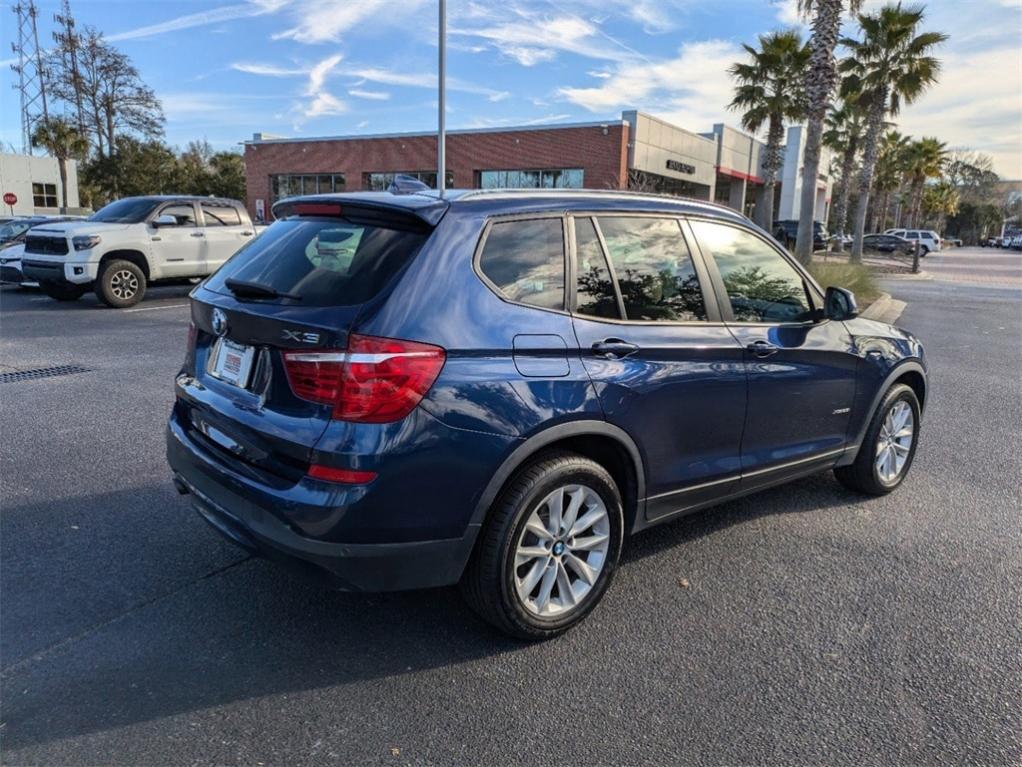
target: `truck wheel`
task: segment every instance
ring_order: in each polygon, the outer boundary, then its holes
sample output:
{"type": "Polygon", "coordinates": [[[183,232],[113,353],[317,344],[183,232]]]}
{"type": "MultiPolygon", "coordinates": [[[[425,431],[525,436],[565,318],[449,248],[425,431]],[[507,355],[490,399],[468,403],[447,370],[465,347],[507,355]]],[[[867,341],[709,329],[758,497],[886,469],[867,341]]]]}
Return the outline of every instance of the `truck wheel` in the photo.
{"type": "Polygon", "coordinates": [[[79,298],[86,292],[87,288],[79,285],[64,283],[40,282],[39,287],[44,294],[53,299],[59,301],[74,301],[79,298]]]}
{"type": "Polygon", "coordinates": [[[614,480],[601,465],[578,454],[558,451],[543,455],[518,472],[494,503],[460,585],[469,605],[484,619],[513,637],[533,640],[554,637],[582,621],[600,600],[611,581],[620,553],[624,527],[620,494],[614,480]]]}
{"type": "Polygon", "coordinates": [[[146,280],[143,271],[134,263],[124,260],[113,260],[104,265],[95,283],[95,293],[102,302],[113,308],[125,308],[136,304],[142,300],[146,287],[146,280]]]}

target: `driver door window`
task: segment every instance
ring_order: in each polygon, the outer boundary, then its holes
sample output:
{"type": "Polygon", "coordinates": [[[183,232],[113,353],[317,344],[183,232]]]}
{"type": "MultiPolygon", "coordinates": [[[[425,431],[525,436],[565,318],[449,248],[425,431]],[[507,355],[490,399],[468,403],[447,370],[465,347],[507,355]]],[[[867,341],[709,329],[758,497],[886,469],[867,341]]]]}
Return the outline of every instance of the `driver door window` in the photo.
{"type": "Polygon", "coordinates": [[[750,232],[732,226],[692,220],[691,225],[705,254],[716,264],[731,305],[734,322],[755,323],[795,323],[808,322],[813,319],[813,308],[803,276],[779,253],[766,242],[750,232]]]}

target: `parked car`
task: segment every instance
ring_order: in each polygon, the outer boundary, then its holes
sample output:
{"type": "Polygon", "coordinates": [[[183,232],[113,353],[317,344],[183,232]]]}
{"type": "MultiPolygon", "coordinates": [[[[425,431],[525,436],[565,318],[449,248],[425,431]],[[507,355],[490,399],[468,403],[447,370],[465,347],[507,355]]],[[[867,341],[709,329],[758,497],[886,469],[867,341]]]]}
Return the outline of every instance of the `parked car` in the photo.
{"type": "Polygon", "coordinates": [[[106,206],[85,221],[50,225],[34,229],[27,238],[23,267],[26,278],[37,280],[42,291],[58,301],[75,300],[92,288],[103,303],[116,308],[130,307],[141,300],[149,283],[208,276],[256,235],[244,204],[235,200],[206,197],[176,196],[147,196],[121,199],[106,206]]]}
{"type": "MultiPolygon", "coordinates": [[[[774,224],[773,231],[774,237],[787,248],[794,248],[797,238],[798,220],[776,220],[774,224]]],[[[821,250],[827,248],[828,234],[823,224],[818,221],[813,221],[813,250],[821,250]]]]}
{"type": "Polygon", "coordinates": [[[914,245],[917,240],[920,244],[920,255],[924,257],[931,252],[936,252],[941,250],[941,240],[938,234],[932,230],[910,229],[887,229],[884,234],[892,234],[909,240],[914,245]]]}
{"type": "Polygon", "coordinates": [[[0,229],[0,265],[0,283],[10,283],[28,286],[36,284],[23,278],[21,263],[25,246],[25,240],[28,234],[33,228],[41,225],[69,221],[82,220],[81,216],[41,216],[18,220],[17,226],[5,231],[0,229]]]}
{"type": "Polygon", "coordinates": [[[716,503],[819,471],[833,470],[843,484],[862,493],[882,495],[899,487],[912,465],[928,384],[920,341],[904,330],[858,317],[854,297],[841,287],[823,290],[793,258],[736,211],[713,204],[637,194],[577,190],[427,192],[367,192],[293,198],[274,205],[275,224],[192,292],[189,341],[168,426],[167,453],[175,484],[213,528],[247,550],[291,562],[341,588],[367,592],[460,584],[469,602],[485,619],[518,638],[551,637],[578,623],[595,607],[614,576],[623,542],[632,533],[716,503]],[[354,243],[353,257],[343,265],[319,263],[322,241],[354,243]]]}
{"type": "Polygon", "coordinates": [[[863,249],[867,252],[901,255],[913,255],[915,246],[910,240],[891,234],[868,234],[863,237],[863,249]]]}

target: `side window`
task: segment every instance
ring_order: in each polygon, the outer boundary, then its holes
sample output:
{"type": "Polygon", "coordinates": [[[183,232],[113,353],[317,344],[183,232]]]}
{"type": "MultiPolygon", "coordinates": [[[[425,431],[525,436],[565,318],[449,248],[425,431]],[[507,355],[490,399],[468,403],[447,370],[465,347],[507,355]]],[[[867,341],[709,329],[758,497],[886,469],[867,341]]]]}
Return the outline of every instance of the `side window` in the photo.
{"type": "Polygon", "coordinates": [[[669,218],[625,217],[599,217],[597,221],[605,241],[624,304],[627,320],[677,321],[707,320],[707,316],[701,290],[694,266],[677,220],[669,218]]]}
{"type": "Polygon", "coordinates": [[[564,263],[563,224],[560,218],[540,219],[494,223],[489,230],[479,262],[480,270],[507,299],[544,308],[564,309],[564,263]]]}
{"type": "Polygon", "coordinates": [[[802,322],[812,320],[812,310],[802,275],[776,251],[765,242],[751,233],[732,226],[693,221],[692,226],[704,252],[711,256],[719,271],[730,300],[735,322],[802,322]]]}
{"type": "Polygon", "coordinates": [[[200,206],[202,210],[204,222],[207,227],[218,226],[236,226],[241,224],[240,214],[233,206],[218,205],[201,201],[200,206]]]}
{"type": "Polygon", "coordinates": [[[575,218],[575,231],[577,260],[576,295],[577,312],[586,315],[614,319],[621,319],[615,290],[606,259],[593,222],[591,218],[575,218]]]}
{"type": "Polygon", "coordinates": [[[158,215],[171,215],[177,220],[177,226],[190,227],[195,227],[196,223],[194,209],[192,204],[180,204],[170,205],[159,211],[158,215]]]}

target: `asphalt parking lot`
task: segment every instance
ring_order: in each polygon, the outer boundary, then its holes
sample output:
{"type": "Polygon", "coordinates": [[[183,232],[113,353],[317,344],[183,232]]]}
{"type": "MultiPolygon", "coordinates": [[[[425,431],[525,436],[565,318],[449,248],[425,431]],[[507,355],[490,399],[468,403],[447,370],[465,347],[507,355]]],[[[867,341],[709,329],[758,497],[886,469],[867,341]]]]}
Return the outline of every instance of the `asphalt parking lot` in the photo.
{"type": "Polygon", "coordinates": [[[857,498],[826,474],[762,493],[645,533],[627,544],[624,563],[602,605],[583,625],[556,641],[531,645],[509,641],[478,620],[451,590],[364,596],[325,592],[221,541],[173,490],[163,456],[163,429],[186,336],[188,287],[157,288],[131,312],[103,309],[91,295],[67,305],[9,287],[0,290],[0,372],[78,364],[88,372],[0,384],[0,649],[2,656],[2,759],[4,764],[564,764],[1019,764],[1022,760],[1022,345],[1022,289],[1010,279],[991,279],[968,249],[926,259],[936,279],[891,282],[886,289],[909,304],[899,323],[923,338],[930,363],[932,390],[914,470],[900,491],[882,499],[857,498]]]}

